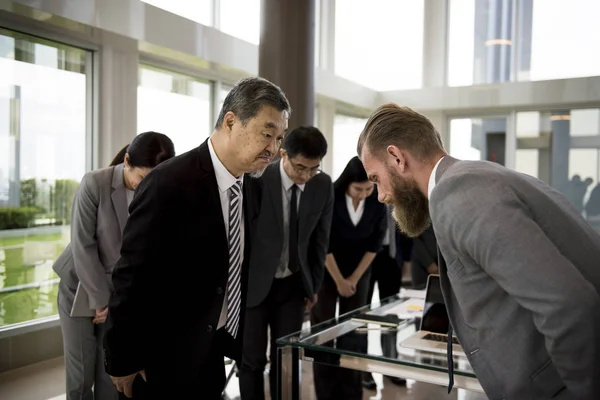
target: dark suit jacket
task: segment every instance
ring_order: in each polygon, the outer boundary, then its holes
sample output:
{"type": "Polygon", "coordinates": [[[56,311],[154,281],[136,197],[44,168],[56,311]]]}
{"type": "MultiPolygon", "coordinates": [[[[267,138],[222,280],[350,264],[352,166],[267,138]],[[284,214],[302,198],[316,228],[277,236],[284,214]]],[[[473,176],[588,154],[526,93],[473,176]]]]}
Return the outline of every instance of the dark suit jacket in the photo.
{"type": "Polygon", "coordinates": [[[359,223],[355,226],[352,222],[347,206],[345,192],[338,189],[335,193],[334,208],[329,247],[329,253],[333,254],[341,274],[345,277],[350,276],[360,262],[366,252],[378,253],[382,248],[383,240],[387,230],[387,207],[378,201],[376,193],[365,199],[364,211],[359,223]]]}
{"type": "MultiPolygon", "coordinates": [[[[200,369],[214,339],[226,291],[229,266],[229,253],[217,182],[207,143],[205,141],[200,147],[160,164],[142,181],[130,206],[130,216],[125,228],[120,258],[112,274],[114,290],[110,297],[105,340],[105,369],[112,376],[124,376],[145,368],[148,380],[168,376],[175,377],[174,387],[186,380],[200,369]]],[[[242,269],[242,312],[247,286],[247,275],[254,224],[259,211],[260,195],[260,182],[246,176],[243,185],[245,229],[245,251],[242,269]]],[[[224,356],[240,360],[242,333],[222,347],[229,351],[224,356]]],[[[244,313],[242,313],[239,332],[243,332],[244,313]]]]}
{"type": "MultiPolygon", "coordinates": [[[[320,173],[308,181],[300,197],[300,202],[298,212],[298,242],[300,266],[306,297],[310,298],[319,291],[323,280],[325,258],[327,253],[333,208],[333,187],[331,179],[326,173],[320,173]]],[[[283,244],[283,224],[282,183],[280,171],[280,162],[275,162],[268,167],[262,178],[262,202],[260,215],[257,221],[259,235],[255,239],[253,244],[254,248],[251,258],[247,307],[255,307],[262,303],[269,292],[277,269],[280,263],[283,244]]]]}
{"type": "Polygon", "coordinates": [[[452,325],[487,396],[491,399],[570,399],[589,400],[600,399],[600,238],[562,194],[535,178],[512,171],[494,163],[478,161],[459,161],[448,156],[439,163],[436,178],[437,183],[430,198],[430,211],[437,240],[444,261],[439,264],[442,289],[452,325]]]}
{"type": "Polygon", "coordinates": [[[417,237],[413,239],[413,248],[411,264],[412,280],[414,289],[424,289],[426,286],[428,274],[427,268],[433,263],[438,263],[438,248],[433,228],[431,225],[427,230],[417,237]]]}

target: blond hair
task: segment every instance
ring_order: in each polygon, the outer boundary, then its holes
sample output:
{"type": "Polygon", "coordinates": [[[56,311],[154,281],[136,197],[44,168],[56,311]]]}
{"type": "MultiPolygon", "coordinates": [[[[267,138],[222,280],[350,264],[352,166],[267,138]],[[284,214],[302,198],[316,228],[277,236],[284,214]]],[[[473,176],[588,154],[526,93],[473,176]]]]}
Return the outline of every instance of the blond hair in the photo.
{"type": "Polygon", "coordinates": [[[408,107],[402,107],[392,103],[387,103],[379,107],[372,113],[359,137],[357,149],[359,156],[365,146],[371,154],[378,155],[391,145],[405,149],[418,159],[425,161],[444,151],[441,137],[429,119],[408,107]]]}

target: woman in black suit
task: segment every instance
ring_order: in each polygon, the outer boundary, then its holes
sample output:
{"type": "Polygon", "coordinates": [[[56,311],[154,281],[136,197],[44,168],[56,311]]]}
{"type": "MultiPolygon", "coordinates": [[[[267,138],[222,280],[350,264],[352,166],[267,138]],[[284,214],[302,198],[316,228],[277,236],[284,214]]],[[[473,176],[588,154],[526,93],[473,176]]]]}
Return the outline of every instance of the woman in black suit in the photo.
{"type": "MultiPolygon", "coordinates": [[[[335,318],[336,306],[339,300],[339,315],[343,314],[361,307],[367,304],[371,271],[369,267],[376,255],[381,249],[387,226],[386,222],[386,207],[378,201],[374,186],[369,180],[362,164],[358,157],[354,157],[349,162],[341,175],[334,183],[334,206],[330,238],[329,249],[326,259],[327,272],[318,296],[318,301],[312,311],[312,325],[335,318]]],[[[314,363],[314,377],[317,396],[318,400],[335,399],[362,399],[361,372],[328,367],[314,363]]],[[[362,343],[367,337],[354,337],[348,335],[338,339],[337,346],[359,351],[366,346],[362,343]]]]}

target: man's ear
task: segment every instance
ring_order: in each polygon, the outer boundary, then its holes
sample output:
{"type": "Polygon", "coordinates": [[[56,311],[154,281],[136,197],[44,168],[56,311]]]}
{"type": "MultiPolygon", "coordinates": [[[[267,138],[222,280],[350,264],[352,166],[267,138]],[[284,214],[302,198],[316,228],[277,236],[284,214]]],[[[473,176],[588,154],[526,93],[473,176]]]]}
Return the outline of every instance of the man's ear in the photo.
{"type": "Polygon", "coordinates": [[[236,117],[234,113],[230,111],[225,114],[223,121],[223,123],[221,127],[231,131],[235,123],[236,117]]]}
{"type": "Polygon", "coordinates": [[[393,145],[389,145],[386,150],[388,157],[388,163],[392,164],[394,168],[398,169],[400,172],[404,172],[406,168],[406,163],[407,159],[404,153],[401,149],[393,145]]]}

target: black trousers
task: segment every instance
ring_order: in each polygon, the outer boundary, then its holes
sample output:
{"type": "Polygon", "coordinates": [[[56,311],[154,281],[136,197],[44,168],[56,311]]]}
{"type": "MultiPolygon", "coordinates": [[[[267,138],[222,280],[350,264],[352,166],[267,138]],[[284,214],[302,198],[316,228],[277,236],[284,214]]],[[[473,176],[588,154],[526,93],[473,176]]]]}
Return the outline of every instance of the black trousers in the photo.
{"type": "MultiPolygon", "coordinates": [[[[394,258],[389,257],[389,246],[384,246],[383,250],[378,253],[371,266],[372,271],[369,288],[368,298],[367,303],[374,302],[372,300],[375,283],[378,283],[379,295],[379,301],[400,292],[402,281],[403,265],[399,265],[398,261],[394,258]]],[[[397,332],[386,332],[381,334],[381,343],[383,355],[390,358],[397,358],[398,354],[396,345],[397,341],[397,332]]]]}
{"type": "MultiPolygon", "coordinates": [[[[146,371],[147,383],[138,374],[133,387],[133,400],[185,400],[189,399],[208,400],[220,400],[225,383],[224,348],[227,333],[223,327],[216,334],[205,361],[201,368],[190,370],[172,364],[178,362],[175,356],[168,365],[164,363],[149,366],[146,371]]],[[[131,400],[121,392],[119,396],[119,400],[131,400]]]]}
{"type": "MultiPolygon", "coordinates": [[[[361,372],[353,370],[335,367],[314,363],[313,367],[314,381],[317,398],[319,400],[362,400],[362,387],[361,372]]],[[[339,296],[336,285],[330,275],[326,273],[317,304],[313,307],[311,318],[313,325],[329,320],[335,317],[336,306],[339,300],[339,314],[341,315],[366,305],[371,276],[370,267],[358,283],[355,294],[347,298],[339,296]]],[[[335,343],[327,343],[332,346],[350,351],[360,352],[366,346],[367,336],[350,333],[337,339],[335,343]]]]}
{"type": "Polygon", "coordinates": [[[273,280],[271,289],[265,300],[257,307],[247,308],[246,314],[242,363],[239,376],[241,397],[244,400],[265,400],[264,381],[263,375],[267,360],[266,356],[268,337],[268,330],[270,326],[270,371],[269,378],[271,398],[276,398],[278,368],[277,363],[277,339],[301,330],[304,316],[305,302],[304,288],[299,272],[288,277],[273,280]]]}

